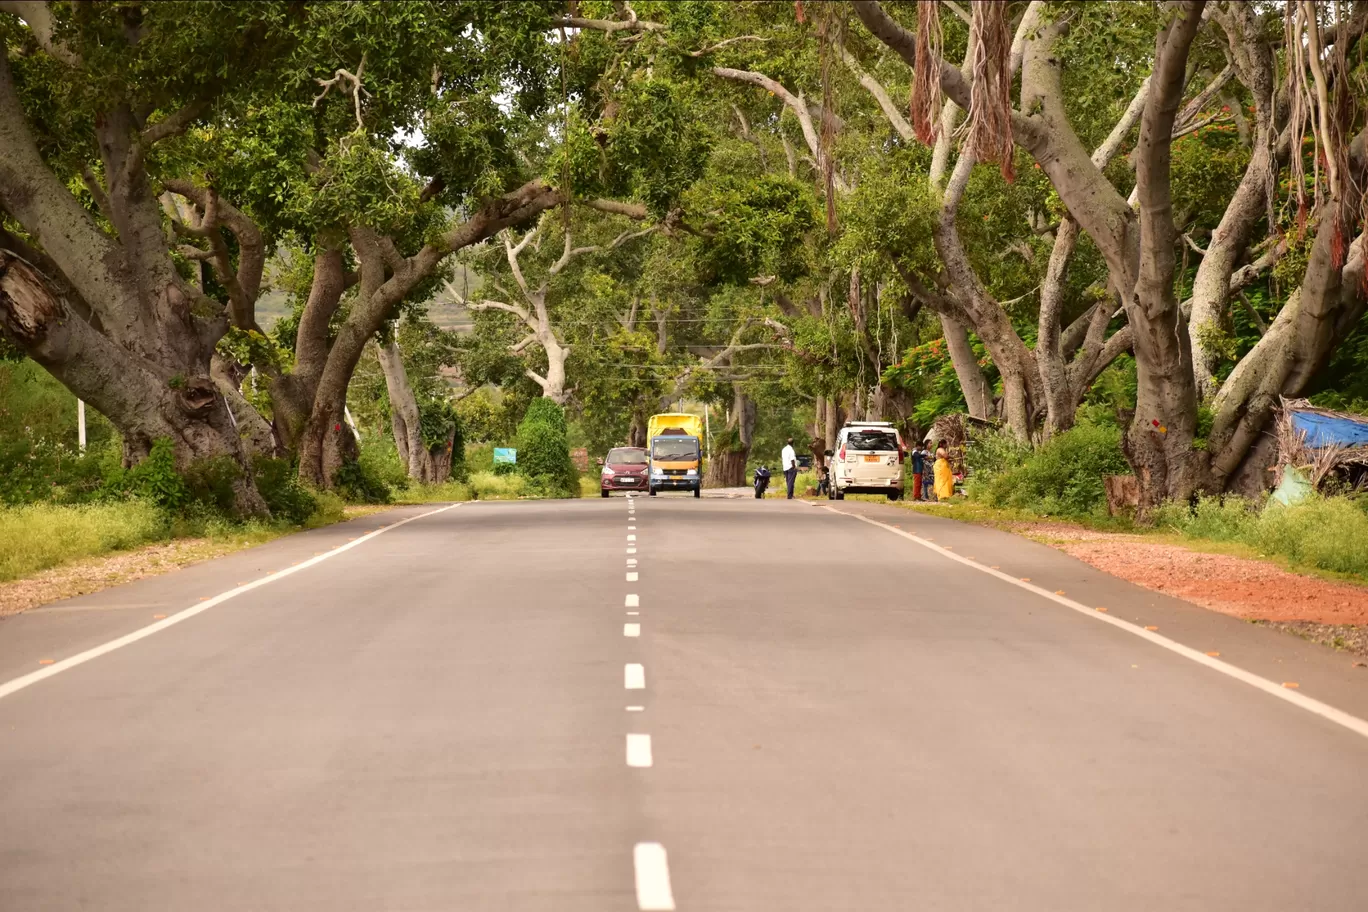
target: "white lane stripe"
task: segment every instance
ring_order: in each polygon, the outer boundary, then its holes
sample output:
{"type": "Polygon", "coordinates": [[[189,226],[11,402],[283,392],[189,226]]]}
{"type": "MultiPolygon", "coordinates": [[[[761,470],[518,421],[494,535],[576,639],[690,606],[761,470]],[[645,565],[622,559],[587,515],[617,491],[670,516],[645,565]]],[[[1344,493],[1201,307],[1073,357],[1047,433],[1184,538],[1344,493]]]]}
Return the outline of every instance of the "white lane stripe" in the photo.
{"type": "Polygon", "coordinates": [[[645,685],[644,668],[642,664],[633,663],[625,664],[624,675],[624,683],[625,689],[644,689],[645,685]]]}
{"type": "Polygon", "coordinates": [[[626,554],[633,554],[637,553],[637,549],[634,547],[630,547],[626,548],[626,554]]]}
{"type": "Polygon", "coordinates": [[[626,637],[639,637],[640,633],[640,623],[625,623],[623,629],[623,635],[626,637]]]}
{"type": "Polygon", "coordinates": [[[650,734],[626,734],[626,762],[629,767],[638,768],[650,768],[653,764],[650,734]]]}
{"type": "Polygon", "coordinates": [[[894,533],[953,560],[1076,611],[1096,621],[1110,625],[1251,686],[1275,697],[1344,727],[1361,736],[1368,737],[1368,721],[1213,657],[1163,636],[1096,610],[1073,600],[967,558],[904,531],[866,517],[828,507],[822,507],[832,512],[852,517],[894,533]]]}
{"type": "Polygon", "coordinates": [[[306,569],[362,544],[379,535],[413,521],[443,512],[461,505],[457,503],[386,525],[326,552],[252,582],[239,586],[191,606],[162,620],[38,670],[0,684],[0,700],[43,680],[143,639],[198,615],[217,605],[244,593],[306,569]]]}
{"type": "Polygon", "coordinates": [[[631,712],[640,712],[644,711],[644,706],[636,705],[630,705],[626,707],[626,711],[631,712]]]}
{"type": "Polygon", "coordinates": [[[628,594],[625,598],[625,607],[640,607],[640,602],[639,595],[635,594],[628,594]]]}
{"type": "Polygon", "coordinates": [[[636,531],[637,526],[629,524],[628,528],[627,526],[628,531],[636,531]]]}
{"type": "Polygon", "coordinates": [[[638,611],[628,611],[625,613],[629,616],[637,616],[641,613],[638,611]]]}
{"type": "Polygon", "coordinates": [[[632,542],[636,541],[636,534],[627,534],[627,541],[632,542]]]}
{"type": "Polygon", "coordinates": [[[635,571],[625,573],[627,583],[628,582],[636,582],[639,578],[639,574],[635,571]]]}
{"type": "Polygon", "coordinates": [[[626,565],[629,567],[636,567],[638,562],[636,558],[627,558],[626,565]]]}
{"type": "Polygon", "coordinates": [[[633,854],[638,909],[642,912],[673,912],[676,908],[671,888],[666,849],[659,843],[636,843],[633,854]]]}

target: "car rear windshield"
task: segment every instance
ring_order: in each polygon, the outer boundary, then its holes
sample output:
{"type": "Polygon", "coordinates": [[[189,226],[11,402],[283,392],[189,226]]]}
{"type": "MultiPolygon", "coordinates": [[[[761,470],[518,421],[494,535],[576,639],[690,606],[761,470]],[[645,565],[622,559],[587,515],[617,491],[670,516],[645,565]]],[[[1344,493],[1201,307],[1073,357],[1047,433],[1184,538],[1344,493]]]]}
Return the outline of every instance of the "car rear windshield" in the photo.
{"type": "Polygon", "coordinates": [[[893,431],[879,430],[860,430],[850,432],[846,441],[846,448],[857,451],[897,451],[899,447],[896,435],[893,431]]]}
{"type": "Polygon", "coordinates": [[[653,458],[663,460],[689,460],[697,458],[699,451],[698,442],[692,438],[683,437],[677,440],[663,439],[658,439],[653,442],[653,458]]]}
{"type": "Polygon", "coordinates": [[[642,449],[625,448],[610,450],[605,460],[606,463],[616,465],[644,465],[648,463],[647,453],[642,449]]]}

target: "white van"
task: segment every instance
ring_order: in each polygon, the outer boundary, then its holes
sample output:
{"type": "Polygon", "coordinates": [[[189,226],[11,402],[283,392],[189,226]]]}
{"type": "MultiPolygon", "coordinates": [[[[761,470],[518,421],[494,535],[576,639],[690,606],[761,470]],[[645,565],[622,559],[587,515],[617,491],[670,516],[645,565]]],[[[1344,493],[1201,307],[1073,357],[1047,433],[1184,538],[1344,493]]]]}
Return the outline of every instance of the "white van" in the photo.
{"type": "Polygon", "coordinates": [[[849,422],[839,432],[834,453],[830,456],[831,480],[828,498],[840,500],[848,493],[863,493],[886,494],[891,501],[900,499],[903,492],[903,467],[906,452],[900,434],[890,422],[849,422]]]}

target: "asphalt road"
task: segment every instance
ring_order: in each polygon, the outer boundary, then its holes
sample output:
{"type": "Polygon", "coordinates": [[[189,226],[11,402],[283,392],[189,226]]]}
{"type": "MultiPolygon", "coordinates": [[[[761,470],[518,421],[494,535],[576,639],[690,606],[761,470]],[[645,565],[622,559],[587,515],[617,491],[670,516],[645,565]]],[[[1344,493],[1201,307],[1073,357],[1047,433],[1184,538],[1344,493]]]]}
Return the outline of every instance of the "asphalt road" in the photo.
{"type": "Polygon", "coordinates": [[[490,910],[786,910],[1362,910],[1368,907],[1368,736],[1368,673],[1340,654],[1142,591],[1030,542],[885,506],[662,497],[551,503],[468,504],[431,515],[411,508],[284,540],[214,562],[0,621],[0,910],[490,910]]]}

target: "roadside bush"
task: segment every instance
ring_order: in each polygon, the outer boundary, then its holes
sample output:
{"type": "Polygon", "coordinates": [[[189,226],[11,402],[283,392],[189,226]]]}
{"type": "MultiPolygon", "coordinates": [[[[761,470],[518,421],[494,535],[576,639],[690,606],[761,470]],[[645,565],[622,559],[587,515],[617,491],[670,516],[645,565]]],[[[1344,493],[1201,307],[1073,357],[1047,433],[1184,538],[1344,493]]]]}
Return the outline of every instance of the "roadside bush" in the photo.
{"type": "Polygon", "coordinates": [[[518,430],[516,447],[518,452],[517,471],[528,480],[527,492],[538,496],[559,497],[575,497],[579,495],[578,474],[570,457],[563,408],[543,396],[530,405],[518,430]]]}
{"type": "Polygon", "coordinates": [[[1129,468],[1120,450],[1120,429],[1101,425],[1080,425],[1049,440],[1015,467],[1005,469],[978,486],[974,493],[990,505],[1022,508],[1046,515],[1093,515],[1105,512],[1104,475],[1129,473],[1129,468]]]}
{"type": "Polygon", "coordinates": [[[506,475],[502,476],[487,472],[471,474],[470,487],[477,499],[486,500],[517,499],[523,495],[527,486],[527,480],[521,475],[506,475]]]}
{"type": "Polygon", "coordinates": [[[320,507],[318,498],[299,481],[296,464],[290,460],[258,456],[253,461],[253,469],[257,489],[265,501],[274,519],[296,525],[304,525],[320,507]]]}
{"type": "Polygon", "coordinates": [[[1334,572],[1368,577],[1368,516],[1351,499],[1339,497],[1317,497],[1300,504],[1287,506],[1271,502],[1259,512],[1255,503],[1238,497],[1229,496],[1224,498],[1202,497],[1194,505],[1167,503],[1156,510],[1156,524],[1193,538],[1243,543],[1266,555],[1283,557],[1294,563],[1334,572]]]}
{"type": "Polygon", "coordinates": [[[18,578],[76,559],[137,546],[166,538],[170,531],[164,514],[154,505],[142,500],[131,500],[117,503],[76,505],[37,504],[0,509],[0,582],[18,578]]]}
{"type": "Polygon", "coordinates": [[[191,494],[185,480],[176,469],[172,444],[170,438],[161,438],[154,442],[147,457],[120,476],[111,477],[111,493],[125,493],[142,498],[165,510],[172,511],[180,510],[190,502],[191,494]]]}
{"type": "Polygon", "coordinates": [[[1168,502],[1161,505],[1154,511],[1154,522],[1156,526],[1173,530],[1193,537],[1216,541],[1248,541],[1251,531],[1260,523],[1256,505],[1238,496],[1216,497],[1203,496],[1194,504],[1168,502]]]}
{"type": "MultiPolygon", "coordinates": [[[[967,443],[965,456],[969,474],[966,480],[966,493],[973,499],[983,499],[989,484],[996,478],[1004,473],[1020,467],[1032,454],[1032,448],[1005,430],[985,430],[972,433],[967,443]]],[[[907,463],[907,472],[911,473],[911,458],[907,463]]]]}
{"type": "Polygon", "coordinates": [[[400,459],[392,435],[387,433],[367,433],[359,444],[359,461],[362,474],[373,481],[394,491],[401,491],[409,485],[410,480],[407,474],[407,467],[400,459]]]}
{"type": "Polygon", "coordinates": [[[1316,498],[1293,506],[1271,505],[1261,513],[1250,543],[1265,553],[1282,555],[1295,562],[1334,572],[1368,576],[1368,516],[1345,498],[1316,498]]]}
{"type": "Polygon", "coordinates": [[[390,487],[360,460],[344,462],[334,474],[333,482],[337,493],[347,501],[355,503],[384,504],[390,503],[392,499],[390,487]]]}

